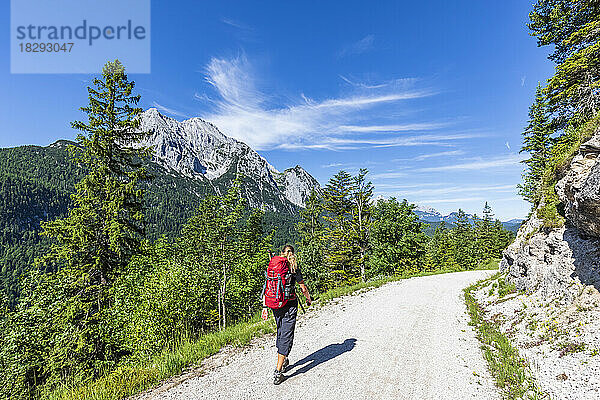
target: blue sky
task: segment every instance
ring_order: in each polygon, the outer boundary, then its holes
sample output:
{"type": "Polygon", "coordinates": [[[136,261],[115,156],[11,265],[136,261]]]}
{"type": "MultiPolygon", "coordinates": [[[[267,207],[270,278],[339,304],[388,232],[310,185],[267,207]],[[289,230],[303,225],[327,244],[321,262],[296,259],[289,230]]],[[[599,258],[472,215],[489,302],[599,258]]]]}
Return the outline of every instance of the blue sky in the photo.
{"type": "MultiPolygon", "coordinates": [[[[354,173],[361,167],[368,168],[378,196],[394,196],[447,213],[460,208],[479,215],[486,199],[500,219],[523,218],[530,208],[515,192],[523,171],[518,149],[537,81],[544,81],[553,73],[553,65],[546,59],[547,49],[539,48],[525,26],[531,5],[523,1],[338,2],[306,1],[298,2],[266,1],[257,2],[227,1],[153,1],[151,31],[152,73],[133,74],[144,108],[154,107],[179,120],[198,116],[215,123],[225,134],[244,140],[280,170],[300,164],[323,184],[340,168],[354,173]]],[[[91,75],[47,74],[10,75],[9,49],[9,3],[4,1],[0,14],[0,25],[6,27],[0,45],[4,57],[0,58],[0,148],[28,144],[46,145],[60,138],[75,138],[68,122],[83,117],[77,109],[88,101],[85,88],[91,75]]]]}

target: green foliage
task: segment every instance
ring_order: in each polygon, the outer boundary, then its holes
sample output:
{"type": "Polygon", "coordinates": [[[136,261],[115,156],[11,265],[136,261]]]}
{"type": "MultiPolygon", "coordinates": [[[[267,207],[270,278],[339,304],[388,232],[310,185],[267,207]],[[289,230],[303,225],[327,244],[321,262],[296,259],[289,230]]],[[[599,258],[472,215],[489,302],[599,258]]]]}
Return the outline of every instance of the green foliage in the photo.
{"type": "Polygon", "coordinates": [[[413,212],[416,206],[404,200],[400,203],[394,198],[387,200],[377,200],[373,210],[373,222],[370,234],[371,242],[371,252],[369,258],[369,272],[370,276],[385,275],[399,275],[410,272],[414,273],[422,270],[423,257],[425,253],[425,246],[427,238],[423,230],[423,224],[413,212]]]}
{"type": "Polygon", "coordinates": [[[511,242],[514,238],[514,234],[504,228],[499,220],[493,220],[493,212],[486,201],[483,211],[483,219],[474,216],[473,224],[469,223],[466,215],[463,210],[459,209],[456,226],[450,229],[443,225],[438,226],[433,236],[428,243],[425,258],[425,270],[431,270],[437,268],[456,270],[468,270],[477,269],[486,264],[490,261],[501,257],[503,251],[511,242]]]}
{"type": "MultiPolygon", "coordinates": [[[[143,159],[147,154],[146,149],[130,146],[139,139],[137,116],[142,110],[132,107],[140,98],[132,95],[133,83],[129,82],[120,62],[106,64],[102,78],[94,81],[95,88],[89,88],[88,123],[77,122],[73,125],[85,132],[78,137],[79,144],[71,147],[81,174],[81,181],[58,187],[54,193],[68,193],[69,186],[75,188],[69,209],[61,209],[65,203],[59,199],[53,214],[60,217],[40,224],[46,239],[39,242],[48,252],[37,262],[46,268],[32,270],[25,274],[18,302],[10,308],[6,290],[0,290],[0,324],[2,328],[0,355],[0,397],[18,399],[35,398],[45,393],[57,393],[61,386],[85,387],[90,380],[104,379],[129,369],[128,365],[145,362],[161,352],[181,345],[182,341],[193,340],[218,327],[222,330],[233,323],[251,317],[260,307],[259,294],[273,234],[263,234],[263,213],[258,210],[247,210],[240,194],[241,181],[230,185],[225,196],[205,196],[196,211],[175,239],[165,236],[153,242],[144,240],[144,187],[148,187],[145,166],[152,165],[143,159]]],[[[16,193],[11,199],[24,206],[12,214],[12,223],[23,225],[22,219],[34,206],[24,201],[19,202],[17,174],[4,173],[6,193],[16,193]]],[[[140,381],[134,385],[137,389],[157,376],[182,367],[177,361],[163,370],[140,371],[140,381]]],[[[39,200],[41,205],[53,191],[40,192],[39,200]]],[[[64,144],[50,149],[57,152],[54,156],[64,154],[64,144]]],[[[31,191],[34,195],[41,185],[31,184],[31,191]]],[[[35,217],[29,228],[38,229],[35,217]]],[[[18,233],[11,240],[17,243],[18,233]]],[[[15,151],[17,157],[24,153],[15,151]]]]}
{"type": "Polygon", "coordinates": [[[300,212],[300,220],[297,225],[297,230],[300,236],[300,240],[298,248],[298,258],[302,266],[302,272],[312,293],[319,292],[324,292],[328,287],[334,286],[329,278],[329,274],[325,267],[324,260],[326,248],[326,244],[325,229],[323,216],[324,210],[322,197],[313,189],[306,203],[306,208],[300,212]]]}
{"type": "Polygon", "coordinates": [[[351,196],[354,190],[354,178],[349,174],[342,170],[332,177],[323,191],[323,202],[325,226],[325,235],[327,239],[327,250],[324,257],[324,263],[334,286],[355,283],[359,278],[357,271],[357,261],[355,255],[356,250],[353,245],[353,239],[350,232],[352,219],[353,204],[351,196]]]}
{"type": "Polygon", "coordinates": [[[554,113],[557,126],[578,125],[588,120],[599,110],[600,100],[600,4],[595,0],[538,0],[530,14],[530,33],[537,37],[539,46],[554,45],[554,50],[548,57],[557,64],[555,74],[549,81],[545,91],[550,109],[554,113]]]}
{"type": "Polygon", "coordinates": [[[367,170],[361,170],[356,178],[342,170],[331,178],[322,195],[313,192],[300,216],[298,231],[300,235],[299,258],[304,272],[312,289],[321,292],[341,286],[353,285],[361,281],[390,276],[400,276],[425,272],[470,270],[481,268],[497,268],[497,259],[514,238],[514,233],[507,231],[499,220],[494,220],[491,208],[486,202],[483,213],[483,219],[476,218],[472,224],[463,210],[459,210],[455,226],[451,230],[444,224],[438,225],[431,239],[426,234],[427,225],[420,221],[414,211],[416,207],[405,200],[399,202],[395,199],[372,201],[372,185],[366,181],[367,170]]]}
{"type": "Polygon", "coordinates": [[[530,107],[529,114],[529,123],[523,133],[523,145],[520,151],[529,153],[529,158],[522,161],[526,166],[526,170],[523,174],[523,185],[518,185],[520,194],[535,207],[538,205],[542,197],[542,180],[550,155],[552,143],[549,113],[546,99],[543,95],[541,86],[538,84],[536,91],[535,103],[530,107]]]}
{"type": "Polygon", "coordinates": [[[350,239],[352,244],[357,251],[357,258],[356,262],[360,269],[360,278],[363,283],[366,279],[365,267],[367,260],[367,252],[370,246],[370,237],[372,221],[372,206],[373,186],[371,182],[366,182],[366,176],[368,172],[366,169],[360,169],[358,175],[353,179],[352,192],[350,196],[351,204],[351,216],[349,230],[350,239]]]}
{"type": "MultiPolygon", "coordinates": [[[[72,205],[66,217],[42,223],[43,234],[51,239],[50,250],[35,262],[54,271],[44,274],[34,271],[26,277],[23,296],[18,305],[16,313],[10,317],[11,334],[6,338],[10,345],[22,348],[20,368],[10,371],[14,374],[10,391],[22,397],[30,396],[36,385],[57,385],[66,376],[78,381],[90,376],[99,376],[102,370],[114,367],[116,360],[122,356],[116,327],[110,324],[108,312],[112,303],[112,284],[122,273],[132,256],[139,251],[140,241],[144,233],[142,192],[137,183],[146,176],[139,160],[147,154],[145,149],[128,147],[143,134],[137,131],[139,122],[135,119],[142,109],[132,107],[140,98],[131,94],[134,84],[128,81],[119,60],[105,64],[101,79],[94,79],[95,88],[89,88],[89,105],[81,109],[88,114],[88,123],[76,122],[72,125],[83,132],[78,137],[79,146],[71,147],[77,163],[89,172],[75,185],[76,192],[71,196],[72,205]]],[[[14,366],[18,361],[3,349],[1,357],[14,366]]]]}
{"type": "Polygon", "coordinates": [[[536,100],[530,109],[530,124],[524,134],[524,145],[522,151],[528,151],[532,157],[525,162],[529,168],[523,176],[524,182],[520,187],[522,195],[536,207],[538,217],[542,219],[546,227],[558,227],[564,224],[562,208],[554,187],[563,174],[571,159],[581,144],[598,126],[598,112],[600,108],[600,3],[594,0],[538,0],[530,14],[530,25],[531,34],[537,37],[539,46],[552,45],[554,50],[548,57],[556,63],[556,72],[548,81],[548,85],[540,93],[539,86],[536,95],[536,100]],[[551,141],[551,147],[547,146],[549,135],[547,128],[556,133],[556,137],[551,141]],[[545,122],[552,118],[550,126],[545,122]]]}

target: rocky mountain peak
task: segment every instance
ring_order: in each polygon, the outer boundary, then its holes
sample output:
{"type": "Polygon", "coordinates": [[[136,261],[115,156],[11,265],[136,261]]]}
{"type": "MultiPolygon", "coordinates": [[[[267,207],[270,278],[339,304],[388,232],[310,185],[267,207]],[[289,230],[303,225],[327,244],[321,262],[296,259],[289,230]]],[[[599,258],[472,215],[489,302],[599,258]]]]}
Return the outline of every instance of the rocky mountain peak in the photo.
{"type": "Polygon", "coordinates": [[[241,174],[253,183],[253,190],[243,190],[251,206],[273,209],[274,200],[285,208],[303,207],[308,196],[314,188],[320,188],[318,182],[300,166],[296,166],[281,173],[250,147],[242,142],[224,135],[215,125],[200,118],[191,118],[181,122],[163,115],[155,108],[150,108],[140,115],[140,129],[151,134],[140,144],[152,147],[154,160],[165,167],[192,178],[209,180],[218,192],[223,192],[237,174],[241,174]]]}

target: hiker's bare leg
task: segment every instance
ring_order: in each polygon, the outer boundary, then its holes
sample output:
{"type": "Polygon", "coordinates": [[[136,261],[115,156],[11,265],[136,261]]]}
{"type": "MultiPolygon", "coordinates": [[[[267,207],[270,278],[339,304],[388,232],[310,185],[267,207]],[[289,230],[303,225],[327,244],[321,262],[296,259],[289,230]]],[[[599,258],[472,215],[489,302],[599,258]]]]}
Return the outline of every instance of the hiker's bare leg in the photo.
{"type": "Polygon", "coordinates": [[[277,371],[281,371],[283,367],[283,364],[285,360],[286,356],[282,355],[278,353],[277,368],[276,366],[277,371]]]}

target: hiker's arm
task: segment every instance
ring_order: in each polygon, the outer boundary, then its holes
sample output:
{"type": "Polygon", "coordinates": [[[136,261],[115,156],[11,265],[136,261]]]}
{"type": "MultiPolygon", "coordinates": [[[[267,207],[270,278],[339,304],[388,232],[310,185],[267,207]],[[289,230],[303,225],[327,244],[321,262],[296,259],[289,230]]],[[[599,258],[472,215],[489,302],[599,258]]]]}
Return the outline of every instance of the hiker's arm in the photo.
{"type": "Polygon", "coordinates": [[[312,302],[308,289],[304,283],[304,281],[302,281],[298,283],[303,294],[306,298],[307,299],[307,303],[309,306],[312,302]]]}

